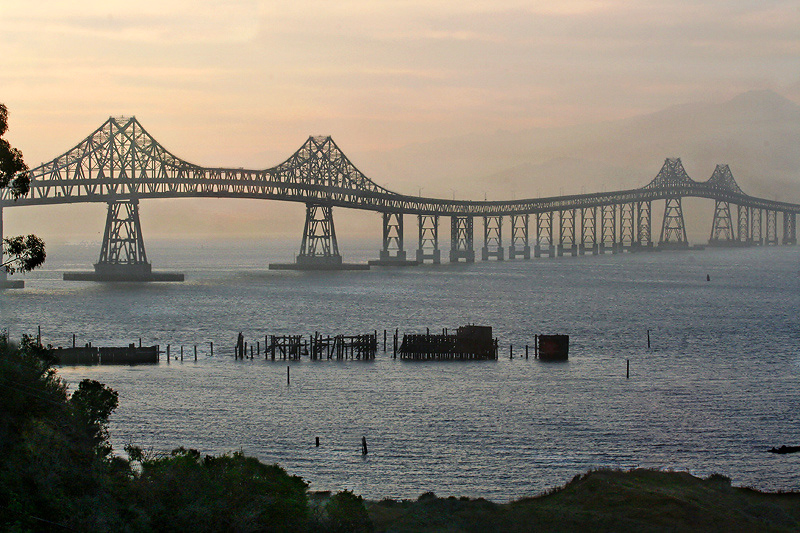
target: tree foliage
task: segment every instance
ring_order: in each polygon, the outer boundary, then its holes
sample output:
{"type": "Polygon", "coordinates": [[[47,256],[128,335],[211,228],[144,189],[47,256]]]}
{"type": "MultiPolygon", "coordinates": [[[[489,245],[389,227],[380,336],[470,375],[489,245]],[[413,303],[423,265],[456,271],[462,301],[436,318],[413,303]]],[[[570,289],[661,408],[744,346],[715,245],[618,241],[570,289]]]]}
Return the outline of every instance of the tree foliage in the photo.
{"type": "Polygon", "coordinates": [[[70,397],[68,388],[52,367],[52,354],[31,337],[25,336],[18,346],[0,334],[0,531],[41,531],[62,530],[91,531],[246,531],[281,532],[309,530],[307,484],[299,477],[289,475],[277,465],[266,465],[240,452],[218,456],[203,456],[195,450],[179,448],[166,455],[147,453],[132,445],[126,446],[128,460],[113,456],[106,428],[109,417],[118,404],[118,393],[95,380],[83,379],[70,397]]]}
{"type": "Polygon", "coordinates": [[[0,187],[9,187],[11,191],[12,195],[15,199],[28,193],[29,187],[29,176],[27,172],[28,168],[24,162],[22,153],[19,149],[13,148],[7,140],[1,138],[6,132],[8,128],[8,112],[7,108],[4,104],[0,103],[0,187]]]}
{"type": "MultiPolygon", "coordinates": [[[[6,106],[0,102],[0,188],[8,188],[14,201],[28,193],[30,180],[27,166],[19,149],[13,148],[7,140],[2,138],[8,128],[8,111],[6,106]]],[[[10,257],[0,264],[9,273],[30,271],[44,263],[46,256],[44,242],[35,235],[31,235],[6,238],[2,239],[2,252],[10,257]]]]}

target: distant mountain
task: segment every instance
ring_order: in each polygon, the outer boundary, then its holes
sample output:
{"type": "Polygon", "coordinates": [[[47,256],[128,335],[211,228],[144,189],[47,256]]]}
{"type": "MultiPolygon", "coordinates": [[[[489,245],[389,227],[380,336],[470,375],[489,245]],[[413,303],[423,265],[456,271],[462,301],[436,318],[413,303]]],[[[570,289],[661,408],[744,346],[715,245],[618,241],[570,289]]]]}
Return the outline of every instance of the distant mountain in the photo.
{"type": "Polygon", "coordinates": [[[673,107],[654,113],[618,121],[572,127],[464,135],[432,142],[411,145],[389,152],[367,154],[354,162],[371,178],[397,192],[427,196],[487,199],[523,198],[644,186],[654,177],[667,157],[681,157],[690,176],[697,180],[706,180],[719,162],[729,164],[737,181],[748,194],[770,198],[785,198],[800,202],[800,105],[772,91],[750,91],[723,103],[697,103],[673,107]]]}

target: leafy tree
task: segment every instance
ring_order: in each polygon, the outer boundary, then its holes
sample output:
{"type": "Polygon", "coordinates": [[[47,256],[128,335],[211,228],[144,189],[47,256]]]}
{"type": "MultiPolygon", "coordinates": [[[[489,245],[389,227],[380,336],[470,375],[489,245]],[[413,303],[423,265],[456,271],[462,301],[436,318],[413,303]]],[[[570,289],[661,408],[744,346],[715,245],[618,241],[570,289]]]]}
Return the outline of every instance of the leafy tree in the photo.
{"type": "Polygon", "coordinates": [[[357,496],[349,490],[345,490],[337,493],[332,497],[325,507],[326,520],[324,520],[324,531],[331,533],[369,533],[373,531],[373,524],[366,510],[362,496],[357,496]]]}
{"type": "Polygon", "coordinates": [[[118,393],[100,382],[88,379],[80,381],[79,386],[70,399],[70,403],[74,406],[80,426],[85,429],[87,436],[94,441],[96,453],[103,458],[111,453],[112,448],[108,440],[107,426],[108,418],[118,405],[118,393]]]}
{"type": "Polygon", "coordinates": [[[131,480],[130,485],[135,507],[147,512],[149,527],[156,531],[236,531],[291,532],[304,530],[308,519],[307,485],[300,477],[288,475],[279,465],[267,465],[240,452],[218,456],[202,456],[198,451],[181,447],[174,450],[167,456],[147,459],[136,447],[128,447],[129,456],[140,458],[141,474],[131,480]]]}
{"type": "MultiPolygon", "coordinates": [[[[10,143],[2,137],[8,129],[8,111],[6,106],[0,102],[0,189],[7,188],[14,200],[28,193],[30,181],[27,166],[24,162],[22,153],[19,149],[11,147],[10,143]]],[[[45,261],[46,256],[44,242],[35,235],[30,235],[4,238],[2,242],[2,252],[10,257],[0,263],[0,267],[4,268],[9,273],[30,271],[39,266],[45,261]]]]}

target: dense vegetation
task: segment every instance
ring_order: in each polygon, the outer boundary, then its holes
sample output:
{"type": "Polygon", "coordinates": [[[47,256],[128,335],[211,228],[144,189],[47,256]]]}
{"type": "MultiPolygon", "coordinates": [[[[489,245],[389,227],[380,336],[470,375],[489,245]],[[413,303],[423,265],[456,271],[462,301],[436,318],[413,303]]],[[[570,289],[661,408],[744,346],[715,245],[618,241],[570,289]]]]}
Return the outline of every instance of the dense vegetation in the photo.
{"type": "MultiPolygon", "coordinates": [[[[8,141],[2,138],[8,128],[8,110],[4,104],[0,103],[0,189],[5,188],[9,190],[11,198],[15,200],[28,193],[30,180],[28,173],[28,168],[23,159],[22,151],[12,147],[8,141]]],[[[0,235],[0,268],[4,268],[8,273],[21,272],[28,272],[40,266],[45,260],[46,256],[44,242],[36,236],[32,235],[4,238],[0,235]]]]}
{"type": "Polygon", "coordinates": [[[276,465],[267,465],[238,453],[204,457],[196,451],[179,448],[166,455],[147,454],[135,446],[127,446],[128,460],[113,456],[106,429],[108,418],[117,405],[117,393],[99,382],[85,379],[71,395],[52,367],[49,352],[28,336],[16,347],[0,336],[0,494],[0,531],[49,531],[53,530],[112,531],[371,531],[362,499],[346,492],[335,495],[310,514],[306,483],[298,476],[291,476],[276,465]]]}
{"type": "Polygon", "coordinates": [[[168,454],[145,453],[133,445],[126,446],[128,459],[113,456],[105,425],[118,402],[117,392],[94,380],[83,380],[72,395],[51,366],[50,353],[28,336],[17,346],[0,337],[0,531],[265,531],[347,532],[510,531],[800,531],[800,493],[770,494],[732,487],[728,479],[718,474],[703,480],[684,473],[637,470],[626,472],[601,470],[578,476],[565,486],[538,497],[500,505],[483,499],[439,498],[428,492],[416,500],[367,502],[351,492],[308,494],[306,482],[275,465],[267,465],[238,453],[204,457],[196,451],[179,448],[168,454]]]}

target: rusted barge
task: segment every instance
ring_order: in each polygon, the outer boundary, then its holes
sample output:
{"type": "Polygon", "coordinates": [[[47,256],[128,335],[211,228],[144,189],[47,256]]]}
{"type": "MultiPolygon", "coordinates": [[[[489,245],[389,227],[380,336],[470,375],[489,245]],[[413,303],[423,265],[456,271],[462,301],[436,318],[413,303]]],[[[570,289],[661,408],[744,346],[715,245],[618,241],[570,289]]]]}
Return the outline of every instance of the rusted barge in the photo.
{"type": "Polygon", "coordinates": [[[441,334],[404,334],[398,352],[402,359],[419,361],[438,360],[493,360],[498,358],[498,341],[492,337],[492,326],[467,325],[457,328],[456,334],[449,334],[445,331],[441,334]]]}

